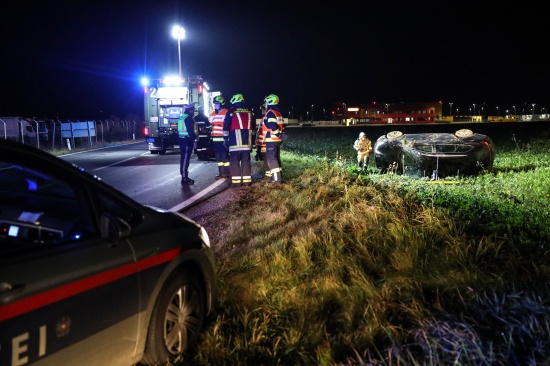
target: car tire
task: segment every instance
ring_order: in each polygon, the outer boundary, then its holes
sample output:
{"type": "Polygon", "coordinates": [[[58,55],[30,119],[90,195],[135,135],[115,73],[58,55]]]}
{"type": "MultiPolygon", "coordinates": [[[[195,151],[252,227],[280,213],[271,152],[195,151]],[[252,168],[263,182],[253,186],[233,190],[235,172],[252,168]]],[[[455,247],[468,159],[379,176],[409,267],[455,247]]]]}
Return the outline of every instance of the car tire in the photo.
{"type": "Polygon", "coordinates": [[[458,137],[470,137],[474,135],[473,131],[469,129],[460,129],[455,132],[455,135],[458,137]]]}
{"type": "Polygon", "coordinates": [[[198,279],[184,273],[179,273],[172,276],[159,295],[154,307],[150,322],[146,346],[142,362],[146,364],[163,364],[188,350],[197,340],[204,325],[207,311],[204,287],[198,279]]]}
{"type": "Polygon", "coordinates": [[[386,137],[389,139],[394,140],[392,139],[397,139],[403,136],[404,134],[400,131],[392,131],[388,133],[387,132],[386,137]]]}

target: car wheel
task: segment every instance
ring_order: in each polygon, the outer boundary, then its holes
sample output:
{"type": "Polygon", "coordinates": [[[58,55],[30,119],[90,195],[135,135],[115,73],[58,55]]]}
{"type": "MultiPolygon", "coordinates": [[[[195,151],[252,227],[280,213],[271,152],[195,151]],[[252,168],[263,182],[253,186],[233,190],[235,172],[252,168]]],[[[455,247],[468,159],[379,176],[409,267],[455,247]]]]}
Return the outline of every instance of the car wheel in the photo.
{"type": "Polygon", "coordinates": [[[397,139],[403,136],[403,133],[400,131],[392,131],[388,133],[387,132],[386,137],[389,139],[397,139]]]}
{"type": "Polygon", "coordinates": [[[469,129],[461,129],[455,132],[455,134],[456,136],[461,137],[469,137],[474,135],[473,131],[469,129]]]}
{"type": "Polygon", "coordinates": [[[151,317],[146,347],[143,361],[147,364],[158,364],[174,358],[185,351],[196,342],[204,325],[206,314],[206,300],[204,288],[198,279],[185,274],[178,273],[169,280],[159,295],[151,317]]]}

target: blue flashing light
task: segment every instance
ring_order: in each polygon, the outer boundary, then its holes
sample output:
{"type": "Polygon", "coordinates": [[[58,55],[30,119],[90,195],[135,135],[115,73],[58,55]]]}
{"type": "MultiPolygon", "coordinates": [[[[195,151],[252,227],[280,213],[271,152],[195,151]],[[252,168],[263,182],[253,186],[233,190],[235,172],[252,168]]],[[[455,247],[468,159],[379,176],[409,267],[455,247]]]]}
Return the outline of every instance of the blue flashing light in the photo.
{"type": "Polygon", "coordinates": [[[142,86],[147,87],[145,86],[149,86],[149,82],[150,82],[148,78],[147,77],[143,77],[142,76],[141,81],[142,86]]]}

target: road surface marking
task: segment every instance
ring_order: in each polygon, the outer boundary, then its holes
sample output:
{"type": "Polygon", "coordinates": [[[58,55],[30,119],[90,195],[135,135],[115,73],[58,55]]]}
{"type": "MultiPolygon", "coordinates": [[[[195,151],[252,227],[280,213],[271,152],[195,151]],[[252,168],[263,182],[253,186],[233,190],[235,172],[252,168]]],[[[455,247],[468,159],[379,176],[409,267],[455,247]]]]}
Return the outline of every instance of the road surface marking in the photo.
{"type": "Polygon", "coordinates": [[[226,182],[225,179],[220,179],[208,187],[197,194],[189,198],[183,202],[169,209],[168,211],[173,211],[171,212],[179,211],[185,208],[195,202],[202,197],[220,185],[226,182]]]}

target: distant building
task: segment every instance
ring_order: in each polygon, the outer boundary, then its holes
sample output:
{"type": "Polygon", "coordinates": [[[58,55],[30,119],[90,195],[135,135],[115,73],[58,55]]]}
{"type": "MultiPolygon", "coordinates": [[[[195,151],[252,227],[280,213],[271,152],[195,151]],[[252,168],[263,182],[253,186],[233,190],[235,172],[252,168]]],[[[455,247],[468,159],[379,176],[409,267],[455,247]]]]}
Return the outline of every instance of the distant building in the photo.
{"type": "Polygon", "coordinates": [[[442,103],[440,102],[392,103],[380,103],[374,102],[366,106],[345,106],[345,111],[342,117],[343,124],[347,125],[364,124],[405,124],[414,123],[418,124],[431,123],[442,120],[442,103]]]}

